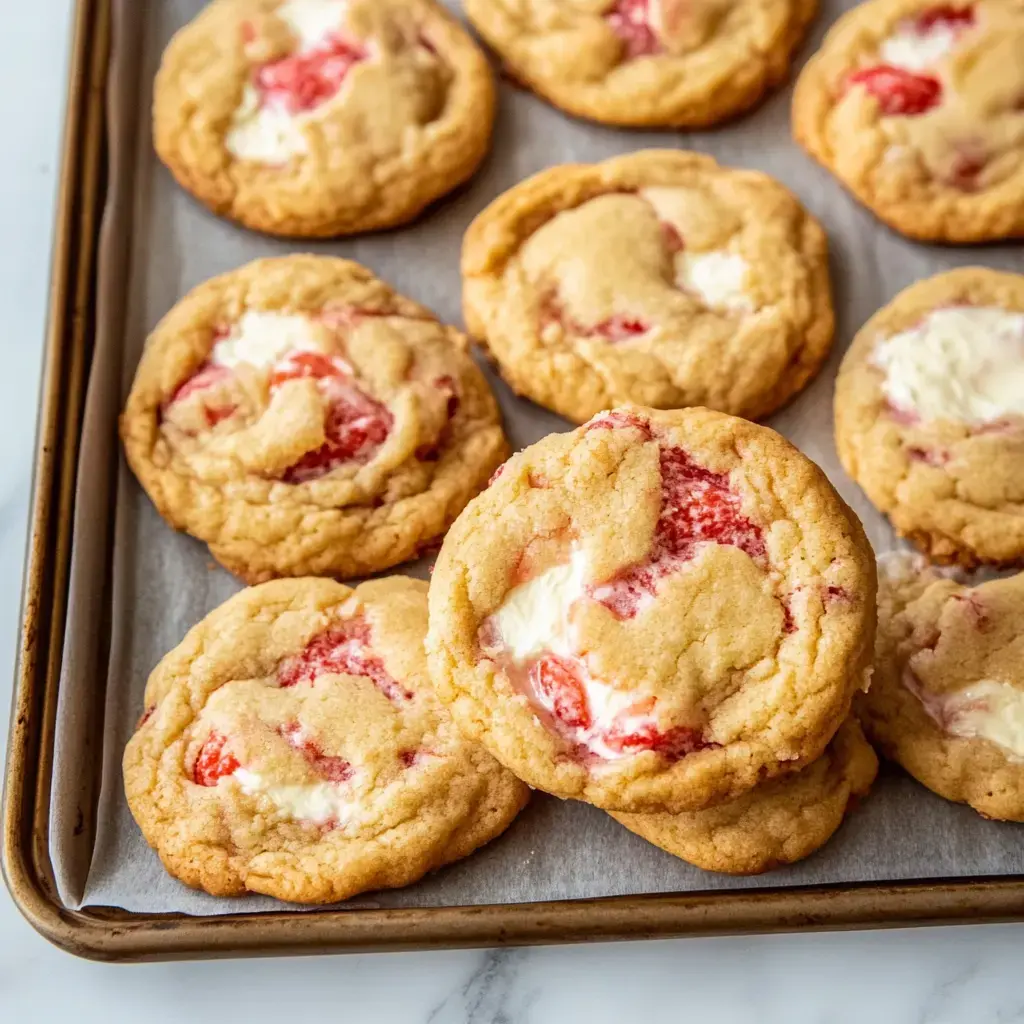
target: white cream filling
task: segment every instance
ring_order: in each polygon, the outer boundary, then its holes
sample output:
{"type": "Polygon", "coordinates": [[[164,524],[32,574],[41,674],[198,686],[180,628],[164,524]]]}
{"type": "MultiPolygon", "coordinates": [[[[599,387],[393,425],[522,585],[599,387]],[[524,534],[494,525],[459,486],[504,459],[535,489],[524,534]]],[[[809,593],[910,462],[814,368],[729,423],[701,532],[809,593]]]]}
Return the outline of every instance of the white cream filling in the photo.
{"type": "Polygon", "coordinates": [[[882,42],[879,51],[883,63],[914,72],[920,72],[932,67],[943,57],[953,50],[962,26],[939,21],[923,32],[917,29],[911,24],[906,24],[882,42]]]}
{"type": "Polygon", "coordinates": [[[252,796],[267,797],[281,813],[292,819],[321,824],[334,822],[343,827],[351,817],[355,806],[350,789],[328,781],[306,784],[277,784],[259,773],[240,767],[231,774],[245,794],[252,796]]]}
{"type": "Polygon", "coordinates": [[[677,283],[680,288],[698,294],[709,308],[736,311],[752,311],[753,304],[745,289],[749,265],[741,255],[721,250],[694,253],[684,250],[676,256],[677,283]]]}
{"type": "Polygon", "coordinates": [[[1024,761],[1024,691],[1008,684],[990,680],[984,680],[957,692],[943,696],[941,703],[945,731],[956,737],[985,739],[1002,748],[1012,760],[1024,761]]]}
{"type": "MultiPolygon", "coordinates": [[[[303,123],[322,113],[324,104],[313,111],[293,114],[284,107],[273,103],[262,103],[258,91],[250,84],[246,84],[241,103],[233,115],[231,127],[225,138],[225,147],[236,158],[272,165],[284,164],[294,157],[308,152],[308,141],[302,129],[303,123]]],[[[330,33],[341,28],[348,0],[288,0],[276,9],[276,15],[286,22],[299,41],[296,53],[306,52],[322,44],[330,33]]]]}
{"type": "MultiPolygon", "coordinates": [[[[604,737],[619,715],[637,703],[637,697],[590,677],[578,655],[573,652],[570,640],[570,612],[573,604],[584,596],[587,567],[585,555],[577,549],[566,564],[553,567],[511,590],[494,618],[505,647],[517,663],[549,652],[580,664],[579,681],[586,695],[591,724],[589,729],[574,729],[574,739],[603,758],[614,759],[629,753],[607,747],[604,737]]],[[[620,718],[616,725],[624,732],[632,732],[655,723],[653,716],[648,713],[620,718]]],[[[555,715],[555,703],[547,694],[537,691],[536,699],[550,714],[555,715]]]]}
{"type": "Polygon", "coordinates": [[[218,365],[233,368],[243,363],[259,368],[268,369],[287,354],[297,351],[323,351],[323,345],[318,337],[319,325],[306,315],[258,311],[247,311],[231,327],[230,333],[215,344],[211,352],[211,361],[218,365]]]}
{"type": "Polygon", "coordinates": [[[583,595],[586,575],[586,559],[581,551],[575,551],[567,563],[552,568],[511,590],[494,618],[505,645],[512,657],[519,662],[547,651],[564,655],[570,655],[566,635],[568,631],[570,608],[583,595]]]}
{"type": "Polygon", "coordinates": [[[913,412],[925,420],[945,419],[968,422],[985,422],[1013,415],[1024,415],[1024,315],[995,307],[958,306],[932,310],[917,325],[877,344],[872,362],[886,372],[882,392],[894,407],[913,412]]]}

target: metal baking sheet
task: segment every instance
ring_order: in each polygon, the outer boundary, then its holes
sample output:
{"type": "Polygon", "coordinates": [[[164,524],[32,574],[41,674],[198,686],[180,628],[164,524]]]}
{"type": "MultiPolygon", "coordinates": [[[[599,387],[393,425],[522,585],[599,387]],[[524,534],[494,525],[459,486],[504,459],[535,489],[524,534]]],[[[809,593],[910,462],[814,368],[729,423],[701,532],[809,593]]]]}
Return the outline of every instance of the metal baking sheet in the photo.
{"type": "MultiPolygon", "coordinates": [[[[170,530],[157,515],[118,455],[114,425],[146,335],[169,308],[194,284],[260,256],[309,251],[355,258],[450,322],[460,323],[458,259],[462,233],[472,217],[504,190],[539,169],[567,161],[591,161],[652,146],[687,148],[712,154],[723,163],[768,171],[790,187],[823,222],[830,236],[838,331],[833,357],[811,387],[769,422],[822,466],[862,519],[878,552],[894,547],[891,530],[837,465],[832,438],[831,397],[836,367],[855,330],[878,308],[914,280],[951,267],[975,263],[1020,270],[1020,248],[948,249],[911,244],[888,232],[796,147],[789,135],[790,88],[783,89],[752,114],[712,133],[622,132],[573,120],[504,81],[494,149],[477,177],[410,227],[374,236],[316,244],[289,243],[255,235],[213,217],[177,187],[155,158],[148,138],[151,85],[161,51],[172,34],[202,8],[202,0],[113,0],[114,34],[108,100],[110,179],[100,257],[98,326],[79,461],[69,603],[55,742],[49,852],[61,899],[68,907],[107,906],[142,913],[226,914],[282,909],[282,904],[256,896],[224,901],[190,891],[166,875],[131,819],[121,789],[120,756],[139,713],[145,679],[159,659],[206,613],[240,588],[237,581],[213,565],[203,545],[170,530]],[[89,797],[82,758],[103,758],[95,831],[82,827],[81,809],[89,797]],[[100,736],[87,735],[83,710],[97,699],[96,687],[104,689],[100,736]]],[[[1024,873],[1024,834],[1019,826],[986,822],[971,811],[939,800],[898,772],[884,771],[874,791],[824,850],[801,864],[754,879],[733,879],[702,872],[647,844],[592,807],[538,795],[506,835],[476,855],[407,889],[351,900],[344,907],[418,908],[503,904],[635,894],[695,892],[916,879],[1018,875],[1024,873]]],[[[513,395],[491,374],[516,448],[569,424],[513,395]]],[[[827,0],[800,59],[805,58],[848,3],[827,0]]],[[[424,574],[425,564],[399,569],[424,574]]]]}

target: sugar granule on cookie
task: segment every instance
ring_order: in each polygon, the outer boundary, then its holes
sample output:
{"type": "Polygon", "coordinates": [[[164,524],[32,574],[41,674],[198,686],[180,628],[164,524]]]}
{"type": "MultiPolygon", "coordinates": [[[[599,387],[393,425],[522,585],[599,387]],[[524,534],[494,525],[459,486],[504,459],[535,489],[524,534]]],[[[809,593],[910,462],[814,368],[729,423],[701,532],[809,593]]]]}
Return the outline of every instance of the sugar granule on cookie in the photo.
{"type": "Polygon", "coordinates": [[[553,0],[465,0],[466,14],[517,79],[552,103],[574,115],[610,124],[652,127],[700,127],[720,122],[752,107],[787,74],[792,56],[817,8],[817,0],[719,0],[694,3],[684,0],[595,0],[583,4],[553,0]]]}
{"type": "Polygon", "coordinates": [[[156,81],[154,101],[154,142],[159,155],[181,185],[216,212],[252,228],[275,234],[306,237],[343,235],[403,224],[472,175],[489,147],[495,104],[493,78],[486,59],[456,20],[435,0],[214,0],[167,46],[156,81]]]}
{"type": "Polygon", "coordinates": [[[902,560],[880,574],[876,672],[867,695],[858,698],[858,710],[865,727],[878,748],[935,793],[947,799],[968,804],[987,818],[1024,821],[1024,588],[1024,574],[967,586],[936,569],[902,560]]]}
{"type": "Polygon", "coordinates": [[[757,874],[800,861],[820,849],[832,837],[852,808],[869,793],[878,769],[878,760],[855,718],[845,721],[821,757],[800,771],[765,782],[732,801],[705,810],[678,814],[611,814],[621,824],[660,848],[705,870],[737,875],[757,874]]]}
{"type": "Polygon", "coordinates": [[[982,563],[1010,566],[1024,561],[1024,276],[979,268],[962,268],[914,284],[871,318],[856,337],[841,366],[836,385],[835,412],[837,450],[845,468],[899,531],[932,558],[969,567],[982,563]]]}
{"type": "Polygon", "coordinates": [[[219,897],[255,892],[297,902],[327,903],[368,890],[408,885],[429,871],[465,856],[503,832],[526,802],[529,790],[480,748],[463,740],[430,689],[423,646],[427,624],[426,583],[394,576],[351,589],[328,580],[279,580],[238,594],[208,616],[156,668],[147,685],[144,715],[124,754],[124,779],[129,806],[145,837],[174,877],[219,897]]]}
{"type": "Polygon", "coordinates": [[[869,0],[845,14],[830,31],[821,48],[802,71],[793,97],[794,136],[864,204],[894,229],[917,239],[953,242],[976,242],[1024,235],[1024,4],[1021,0],[979,0],[941,4],[930,0],[869,0]]]}
{"type": "Polygon", "coordinates": [[[429,648],[434,685],[461,727],[526,782],[559,796],[580,798],[610,810],[634,812],[697,810],[738,796],[767,778],[797,769],[818,757],[840,724],[869,667],[874,623],[874,560],[859,524],[818,469],[772,430],[707,410],[664,412],[628,406],[599,416],[571,434],[553,435],[513,457],[486,491],[468,506],[446,537],[431,582],[429,648]]]}
{"type": "Polygon", "coordinates": [[[508,453],[497,406],[460,333],[438,322],[428,310],[397,294],[358,263],[324,257],[296,256],[258,261],[199,286],[166,315],[147,342],[120,424],[128,461],[159,511],[173,525],[204,541],[221,564],[250,583],[287,575],[355,576],[379,571],[414,557],[433,544],[508,453]]]}
{"type": "Polygon", "coordinates": [[[498,197],[472,223],[462,244],[463,310],[470,332],[485,345],[514,390],[578,423],[605,409],[625,402],[665,408],[701,405],[748,418],[765,417],[803,389],[829,353],[834,325],[825,233],[788,190],[764,174],[727,168],[700,154],[650,150],[591,165],[564,165],[543,171],[498,197]]]}

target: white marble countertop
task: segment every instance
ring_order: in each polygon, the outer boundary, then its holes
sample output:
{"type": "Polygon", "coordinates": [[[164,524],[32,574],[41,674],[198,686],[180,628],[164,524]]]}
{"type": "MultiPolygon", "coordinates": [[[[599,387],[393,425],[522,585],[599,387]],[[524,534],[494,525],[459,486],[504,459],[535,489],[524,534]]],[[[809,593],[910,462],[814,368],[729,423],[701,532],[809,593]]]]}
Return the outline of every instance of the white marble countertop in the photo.
{"type": "MultiPolygon", "coordinates": [[[[85,1023],[143,1019],[151,1024],[238,1020],[259,1024],[316,1011],[319,1019],[383,1024],[426,1021],[445,1024],[557,1024],[677,1020],[795,1024],[858,1022],[941,1024],[1024,1021],[1019,947],[1024,927],[1002,926],[669,941],[490,952],[453,952],[115,967],[79,961],[50,946],[23,921],[5,894],[0,894],[0,1020],[47,1022],[74,1018],[85,1023]]],[[[0,304],[6,321],[1,342],[5,373],[0,376],[0,577],[9,582],[0,595],[0,705],[5,706],[15,648],[30,472],[64,84],[59,74],[71,0],[43,0],[23,5],[7,0],[0,15],[6,57],[0,68],[0,119],[8,134],[0,195],[0,304]]]]}

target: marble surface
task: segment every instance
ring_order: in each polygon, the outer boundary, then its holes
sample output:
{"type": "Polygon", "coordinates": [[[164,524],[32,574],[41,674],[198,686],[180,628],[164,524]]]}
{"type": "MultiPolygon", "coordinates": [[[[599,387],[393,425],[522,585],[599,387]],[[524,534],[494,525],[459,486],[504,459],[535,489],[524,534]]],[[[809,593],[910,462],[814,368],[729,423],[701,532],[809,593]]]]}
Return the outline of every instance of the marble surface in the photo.
{"type": "MultiPolygon", "coordinates": [[[[154,1024],[244,1019],[255,1024],[279,1020],[282,1014],[312,1013],[343,1022],[466,1024],[557,1024],[576,1021],[703,1020],[797,1024],[842,1024],[874,1019],[885,1024],[955,1024],[1024,1021],[1024,986],[1020,985],[1019,949],[1024,927],[1012,926],[689,940],[540,949],[173,964],[116,967],[79,961],[47,945],[21,918],[5,894],[0,894],[0,1020],[47,1022],[74,1018],[87,1024],[142,1018],[154,1024]]],[[[7,582],[0,596],[0,703],[5,706],[15,648],[34,422],[44,316],[63,83],[59,74],[71,0],[8,1],[0,11],[6,58],[0,66],[0,122],[7,128],[6,158],[0,177],[0,300],[5,326],[0,343],[6,373],[0,375],[0,577],[7,582]]]]}

